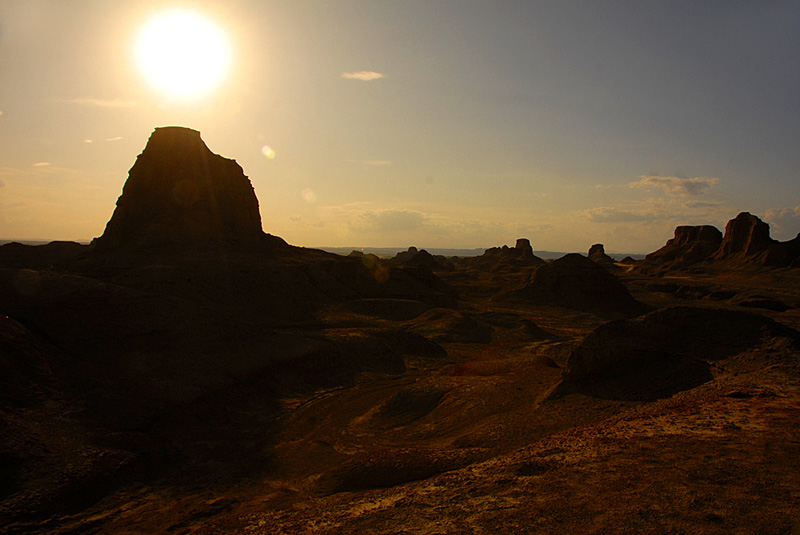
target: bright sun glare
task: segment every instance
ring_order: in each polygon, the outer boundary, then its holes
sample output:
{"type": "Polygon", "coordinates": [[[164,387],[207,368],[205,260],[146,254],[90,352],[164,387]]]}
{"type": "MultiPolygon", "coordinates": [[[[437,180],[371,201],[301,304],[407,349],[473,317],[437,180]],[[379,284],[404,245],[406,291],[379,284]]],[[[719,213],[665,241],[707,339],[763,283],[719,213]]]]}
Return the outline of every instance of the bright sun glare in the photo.
{"type": "Polygon", "coordinates": [[[187,11],[174,11],[157,16],[147,23],[140,32],[136,45],[136,55],[139,65],[147,79],[152,85],[172,96],[179,97],[194,97],[205,93],[218,84],[227,73],[230,63],[231,55],[230,46],[222,30],[208,20],[194,13],[187,11]]]}

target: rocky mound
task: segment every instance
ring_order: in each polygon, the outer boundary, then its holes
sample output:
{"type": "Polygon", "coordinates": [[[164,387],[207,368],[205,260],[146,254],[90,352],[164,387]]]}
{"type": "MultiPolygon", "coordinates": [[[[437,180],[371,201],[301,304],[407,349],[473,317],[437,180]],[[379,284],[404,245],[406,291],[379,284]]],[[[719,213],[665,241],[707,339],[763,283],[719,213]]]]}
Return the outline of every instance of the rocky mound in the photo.
{"type": "Polygon", "coordinates": [[[76,259],[87,252],[88,247],[75,242],[54,241],[44,245],[29,245],[13,242],[0,246],[0,266],[14,268],[45,269],[51,269],[60,267],[76,259]]]}
{"type": "Polygon", "coordinates": [[[198,131],[180,127],[163,127],[155,130],[130,172],[114,212],[102,236],[92,242],[97,251],[147,249],[157,247],[177,247],[253,245],[266,238],[262,230],[258,202],[251,184],[240,166],[233,160],[224,158],[211,152],[202,140],[198,131]]]}
{"type": "Polygon", "coordinates": [[[645,313],[647,306],[633,298],[626,288],[616,277],[600,266],[580,254],[572,253],[538,268],[529,284],[511,295],[537,305],[556,306],[589,312],[604,316],[634,316],[645,313]]]}
{"type": "Polygon", "coordinates": [[[585,338],[569,357],[562,384],[557,392],[566,393],[576,390],[596,396],[617,399],[651,400],[670,396],[677,392],[698,386],[712,378],[708,362],[729,357],[774,343],[776,338],[785,339],[796,348],[800,342],[799,333],[763,316],[744,311],[685,307],[675,307],[656,311],[636,319],[613,321],[600,326],[585,338]]]}
{"type": "Polygon", "coordinates": [[[424,266],[434,271],[452,271],[454,268],[453,264],[445,257],[441,255],[433,255],[424,249],[420,250],[412,246],[407,251],[398,253],[396,256],[388,260],[390,264],[414,266],[424,266]]]}
{"type": "Polygon", "coordinates": [[[435,309],[427,312],[409,323],[409,329],[439,343],[491,343],[493,329],[491,325],[472,314],[445,309],[435,309]]]}

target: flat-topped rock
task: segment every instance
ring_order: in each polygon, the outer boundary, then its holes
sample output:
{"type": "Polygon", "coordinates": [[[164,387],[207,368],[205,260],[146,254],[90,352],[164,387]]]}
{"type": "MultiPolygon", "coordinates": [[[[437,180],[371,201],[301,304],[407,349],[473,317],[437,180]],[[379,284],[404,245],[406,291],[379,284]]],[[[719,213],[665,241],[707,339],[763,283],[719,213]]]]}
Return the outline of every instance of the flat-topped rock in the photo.
{"type": "Polygon", "coordinates": [[[258,201],[251,183],[236,162],[211,152],[202,140],[198,131],[181,127],[155,128],[146,146],[131,169],[115,210],[102,236],[94,241],[95,250],[136,249],[164,246],[174,247],[249,244],[263,238],[258,201]]]}

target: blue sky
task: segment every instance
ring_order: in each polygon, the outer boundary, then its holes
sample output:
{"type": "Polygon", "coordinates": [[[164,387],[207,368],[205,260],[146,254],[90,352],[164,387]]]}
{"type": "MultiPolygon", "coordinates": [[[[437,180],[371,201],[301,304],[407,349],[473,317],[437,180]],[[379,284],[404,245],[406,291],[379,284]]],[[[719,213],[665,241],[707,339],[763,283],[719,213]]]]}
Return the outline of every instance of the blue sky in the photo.
{"type": "Polygon", "coordinates": [[[211,150],[237,160],[252,181],[259,199],[264,230],[302,246],[492,247],[528,237],[536,249],[583,251],[598,241],[614,252],[648,252],[659,248],[682,224],[723,224],[741,211],[753,212],[771,223],[774,238],[791,240],[800,230],[800,6],[797,2],[520,2],[418,1],[282,2],[231,0],[220,2],[5,0],[0,13],[0,239],[87,239],[101,235],[132,164],[154,127],[176,124],[198,129],[211,150]],[[146,21],[178,6],[213,20],[230,41],[234,59],[225,78],[205,97],[188,101],[158,91],[143,77],[131,50],[146,21]]]}

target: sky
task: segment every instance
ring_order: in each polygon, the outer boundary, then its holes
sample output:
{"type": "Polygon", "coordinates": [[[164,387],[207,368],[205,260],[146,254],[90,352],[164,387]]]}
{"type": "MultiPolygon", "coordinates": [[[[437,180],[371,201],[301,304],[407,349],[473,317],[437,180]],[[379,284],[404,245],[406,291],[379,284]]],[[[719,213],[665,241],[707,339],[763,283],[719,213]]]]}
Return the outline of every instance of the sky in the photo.
{"type": "Polygon", "coordinates": [[[197,129],[212,152],[237,160],[256,189],[264,231],[305,247],[368,247],[489,248],[529,238],[535,250],[586,252],[593,243],[603,243],[607,252],[648,253],[664,245],[678,225],[712,224],[719,228],[743,210],[769,221],[774,239],[788,240],[800,233],[800,5],[798,1],[486,1],[452,0],[224,1],[1,0],[0,19],[0,239],[87,241],[102,234],[130,169],[156,126],[179,125],[197,129]],[[146,23],[177,8],[207,18],[225,38],[232,59],[215,85],[201,95],[184,96],[163,91],[144,72],[135,50],[146,23]]]}

